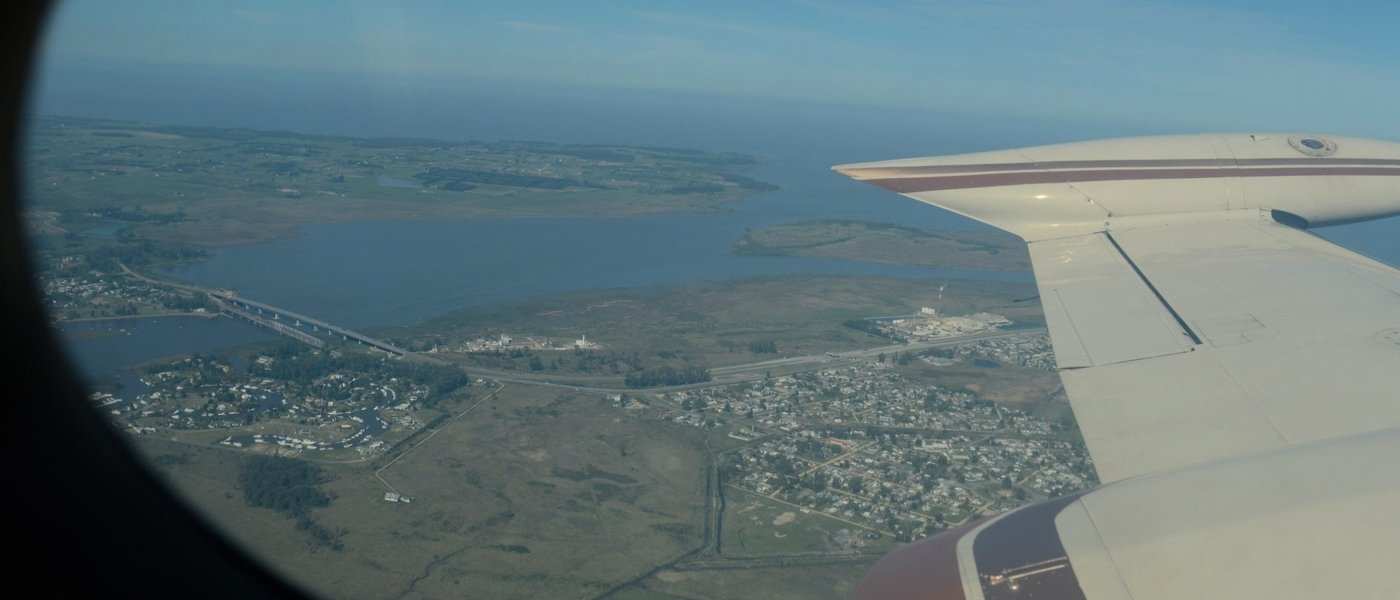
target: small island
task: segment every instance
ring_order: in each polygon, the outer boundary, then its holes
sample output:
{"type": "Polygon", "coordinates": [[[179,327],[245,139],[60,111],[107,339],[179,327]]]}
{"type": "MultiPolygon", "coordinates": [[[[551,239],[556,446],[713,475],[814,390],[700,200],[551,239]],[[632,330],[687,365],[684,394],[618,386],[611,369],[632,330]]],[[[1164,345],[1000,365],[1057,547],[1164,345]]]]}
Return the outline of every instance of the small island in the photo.
{"type": "Polygon", "coordinates": [[[939,231],[920,229],[893,224],[840,220],[785,224],[746,232],[732,247],[732,253],[745,255],[821,257],[868,262],[964,269],[981,269],[1023,271],[1030,269],[1029,257],[1023,242],[1009,234],[997,232],[939,231]]]}

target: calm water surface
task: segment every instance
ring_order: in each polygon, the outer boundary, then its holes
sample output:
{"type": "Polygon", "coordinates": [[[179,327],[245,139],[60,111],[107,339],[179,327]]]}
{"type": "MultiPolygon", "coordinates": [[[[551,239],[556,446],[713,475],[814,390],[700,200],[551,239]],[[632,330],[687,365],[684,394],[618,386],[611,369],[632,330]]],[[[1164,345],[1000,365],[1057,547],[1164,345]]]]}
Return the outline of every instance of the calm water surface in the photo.
{"type": "MultiPolygon", "coordinates": [[[[354,328],[409,324],[460,308],[577,290],[669,284],[788,273],[820,273],[928,278],[967,278],[1030,282],[1030,273],[939,269],[808,258],[731,256],[729,246],[747,230],[781,223],[821,219],[856,219],[944,229],[985,230],[985,226],[845,179],[829,171],[830,161],[773,160],[757,170],[755,177],[784,186],[781,191],[761,194],[732,205],[728,212],[612,218],[508,218],[447,221],[362,222],[308,226],[295,238],[265,244],[219,249],[208,262],[166,271],[166,275],[212,287],[235,287],[245,296],[354,328]]],[[[65,325],[73,357],[88,373],[109,373],[150,359],[196,351],[210,351],[269,339],[266,332],[228,319],[160,318],[65,325]],[[115,335],[93,336],[94,329],[119,329],[115,335]]]]}
{"type": "Polygon", "coordinates": [[[245,296],[354,328],[407,324],[454,309],[554,293],[591,289],[667,284],[786,273],[825,273],[933,278],[973,278],[1029,282],[1025,272],[963,271],[808,258],[731,256],[730,245],[748,229],[812,219],[856,219],[949,229],[978,229],[980,224],[839,178],[827,166],[778,162],[759,170],[758,177],[784,185],[784,190],[759,195],[734,205],[729,212],[612,218],[499,218],[441,222],[425,221],[365,222],[307,226],[300,237],[267,244],[222,249],[208,262],[169,271],[165,274],[213,287],[235,287],[245,296]]]}

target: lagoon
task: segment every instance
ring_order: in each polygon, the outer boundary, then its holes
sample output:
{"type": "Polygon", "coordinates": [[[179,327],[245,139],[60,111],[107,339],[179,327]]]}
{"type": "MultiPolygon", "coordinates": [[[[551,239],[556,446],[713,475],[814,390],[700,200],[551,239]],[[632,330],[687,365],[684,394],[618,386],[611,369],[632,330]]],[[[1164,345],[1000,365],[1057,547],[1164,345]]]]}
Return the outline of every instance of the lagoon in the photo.
{"type": "Polygon", "coordinates": [[[353,328],[409,324],[457,309],[550,294],[591,289],[675,284],[787,273],[821,273],[929,278],[968,278],[1031,282],[1029,273],[942,269],[795,257],[731,256],[730,245],[748,229],[804,220],[853,219],[944,229],[985,229],[982,225],[830,174],[825,164],[779,163],[763,168],[757,178],[784,186],[781,191],[756,195],[721,213],[656,215],[618,218],[496,218],[449,221],[377,221],[306,226],[299,237],[269,243],[216,250],[210,261],[165,271],[165,275],[211,287],[233,287],[245,296],[353,328]]]}

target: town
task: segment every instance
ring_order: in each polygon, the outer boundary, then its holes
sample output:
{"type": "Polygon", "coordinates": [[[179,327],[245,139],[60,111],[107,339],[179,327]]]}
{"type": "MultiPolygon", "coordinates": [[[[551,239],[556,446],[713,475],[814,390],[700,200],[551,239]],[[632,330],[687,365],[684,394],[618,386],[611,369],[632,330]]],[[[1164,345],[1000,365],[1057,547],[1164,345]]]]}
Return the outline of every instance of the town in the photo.
{"type": "Polygon", "coordinates": [[[141,434],[163,431],[196,434],[188,437],[193,442],[219,443],[234,448],[276,447],[286,453],[349,451],[361,459],[381,454],[396,441],[434,423],[424,423],[420,414],[444,399],[462,394],[472,383],[461,370],[451,366],[405,362],[353,351],[321,350],[289,343],[256,352],[248,363],[237,369],[230,358],[201,354],[169,362],[159,361],[144,368],[139,381],[143,388],[127,399],[104,392],[95,393],[92,400],[130,431],[141,434]]]}
{"type": "MultiPolygon", "coordinates": [[[[624,414],[719,430],[741,443],[726,454],[722,475],[730,492],[763,497],[804,512],[825,515],[866,532],[906,541],[1037,499],[1060,496],[1095,484],[1093,468],[1072,421],[1048,419],[1019,407],[982,400],[974,393],[908,377],[897,368],[918,361],[935,367],[959,364],[1053,370],[1049,338],[1041,332],[974,342],[948,349],[883,354],[865,361],[747,382],[663,391],[626,391],[606,395],[624,414]]],[[[496,382],[471,380],[457,367],[409,363],[362,353],[322,350],[289,343],[257,352],[239,369],[230,358],[202,355],[149,365],[141,374],[143,389],[130,400],[96,392],[92,400],[134,434],[184,433],[192,443],[215,443],[234,449],[285,454],[369,458],[383,454],[397,442],[440,423],[424,419],[422,412],[474,385],[494,389],[496,382]]]]}
{"type": "MultiPolygon", "coordinates": [[[[664,399],[677,407],[656,417],[700,427],[730,427],[730,436],[749,442],[730,454],[724,477],[732,491],[762,496],[807,512],[822,513],[877,535],[892,534],[898,542],[916,539],[950,526],[1019,506],[1029,501],[1066,494],[1096,484],[1092,464],[1072,422],[1046,420],[1020,409],[979,399],[973,394],[912,380],[897,373],[892,359],[753,382],[668,393],[664,399]]],[[[1049,352],[1047,336],[1037,335],[1022,339],[988,341],[960,348],[954,355],[1042,365],[1049,352]]],[[[635,409],[639,405],[619,395],[615,400],[635,409]]]]}

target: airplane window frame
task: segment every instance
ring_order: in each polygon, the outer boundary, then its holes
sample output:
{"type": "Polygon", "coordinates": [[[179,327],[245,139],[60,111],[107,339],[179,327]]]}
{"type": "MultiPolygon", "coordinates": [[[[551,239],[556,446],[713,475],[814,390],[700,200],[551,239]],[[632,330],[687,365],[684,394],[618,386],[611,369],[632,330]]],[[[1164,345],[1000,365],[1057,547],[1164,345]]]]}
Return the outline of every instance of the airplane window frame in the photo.
{"type": "Polygon", "coordinates": [[[18,589],[37,590],[41,595],[63,597],[106,592],[119,587],[159,596],[299,598],[307,596],[275,575],[222,536],[164,486],[85,399],[84,387],[74,375],[39,298],[22,214],[24,181],[21,164],[29,86],[47,19],[54,6],[47,0],[23,0],[10,5],[8,17],[1,26],[0,133],[6,141],[2,179],[5,207],[0,213],[0,226],[6,247],[0,262],[4,284],[5,331],[11,352],[6,368],[14,428],[5,438],[6,454],[11,458],[9,506],[12,520],[8,545],[24,557],[14,569],[18,589]]]}

